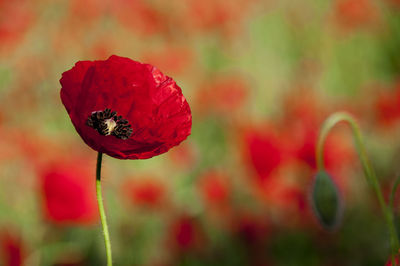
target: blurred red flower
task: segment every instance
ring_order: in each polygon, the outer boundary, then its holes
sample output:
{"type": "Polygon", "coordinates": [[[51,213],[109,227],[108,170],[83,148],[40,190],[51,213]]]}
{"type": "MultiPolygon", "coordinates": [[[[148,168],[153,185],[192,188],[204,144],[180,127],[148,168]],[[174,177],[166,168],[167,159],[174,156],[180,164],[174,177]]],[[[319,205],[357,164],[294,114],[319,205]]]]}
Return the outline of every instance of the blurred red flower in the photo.
{"type": "Polygon", "coordinates": [[[73,19],[78,19],[77,23],[80,23],[88,21],[95,21],[103,15],[108,9],[108,0],[72,0],[68,2],[70,10],[69,11],[70,14],[73,19]]]}
{"type": "Polygon", "coordinates": [[[285,166],[281,167],[277,174],[267,180],[263,185],[264,186],[258,188],[258,196],[265,201],[266,206],[267,206],[273,210],[277,210],[277,214],[281,217],[283,223],[281,226],[305,225],[310,223],[312,215],[307,197],[308,196],[307,189],[308,187],[306,182],[302,182],[302,180],[296,176],[290,176],[291,173],[296,175],[300,170],[295,164],[293,169],[285,169],[285,166]]]}
{"type": "Polygon", "coordinates": [[[49,165],[41,170],[40,183],[42,195],[45,218],[54,223],[63,225],[76,224],[92,224],[98,221],[98,213],[95,189],[94,179],[92,178],[93,174],[91,170],[90,163],[80,160],[66,162],[60,162],[49,165]]]}
{"type": "Polygon", "coordinates": [[[159,68],[163,69],[164,72],[172,74],[181,74],[184,70],[188,69],[193,60],[194,55],[192,51],[186,46],[180,46],[182,47],[169,45],[159,48],[154,51],[144,53],[142,61],[149,63],[153,65],[157,65],[159,68]]]}
{"type": "Polygon", "coordinates": [[[282,139],[271,129],[266,128],[264,129],[251,129],[246,131],[244,135],[244,153],[245,159],[255,171],[260,182],[265,182],[273,172],[275,170],[285,161],[286,157],[286,153],[285,146],[282,139]]]}
{"type": "Polygon", "coordinates": [[[198,161],[198,153],[196,147],[195,147],[193,142],[189,141],[188,141],[181,144],[177,147],[168,152],[169,158],[170,158],[172,163],[173,163],[177,166],[186,169],[190,169],[194,167],[198,161]]]}
{"type": "Polygon", "coordinates": [[[199,188],[202,195],[204,199],[211,207],[215,206],[216,207],[220,206],[221,207],[227,204],[229,200],[231,190],[230,186],[228,182],[229,178],[225,174],[215,171],[210,171],[203,174],[199,177],[199,188]]]}
{"type": "Polygon", "coordinates": [[[400,8],[400,0],[386,0],[389,2],[395,6],[395,7],[400,8]]]}
{"type": "Polygon", "coordinates": [[[25,249],[21,238],[14,233],[11,233],[8,229],[8,231],[3,230],[0,234],[0,257],[1,265],[8,266],[19,266],[24,265],[24,259],[25,253],[24,249],[25,249]]]}
{"type": "Polygon", "coordinates": [[[377,8],[374,6],[370,0],[337,0],[335,3],[335,10],[337,19],[340,24],[345,27],[350,28],[355,28],[367,25],[375,22],[378,16],[377,8]]]}
{"type": "Polygon", "coordinates": [[[186,219],[180,219],[175,226],[174,230],[176,243],[178,244],[180,248],[185,249],[189,248],[193,244],[194,240],[194,229],[193,225],[190,220],[186,219]]]}
{"type": "Polygon", "coordinates": [[[382,125],[387,127],[395,125],[396,123],[400,121],[400,81],[395,87],[393,91],[382,93],[378,96],[375,105],[375,109],[378,121],[382,125]]]}
{"type": "Polygon", "coordinates": [[[130,180],[123,184],[123,190],[130,202],[134,205],[146,208],[155,208],[159,207],[165,203],[166,189],[163,183],[159,180],[155,178],[151,177],[138,178],[140,179],[130,180]]]}
{"type": "Polygon", "coordinates": [[[394,265],[392,262],[391,256],[390,256],[385,265],[386,266],[399,266],[400,264],[399,260],[399,256],[396,256],[394,261],[394,265]]]}
{"type": "Polygon", "coordinates": [[[248,94],[249,89],[244,79],[237,76],[227,76],[225,77],[220,77],[209,83],[205,84],[198,90],[197,99],[197,105],[200,111],[205,113],[210,112],[218,112],[231,115],[233,111],[241,107],[245,101],[248,94]]]}
{"type": "Polygon", "coordinates": [[[109,59],[102,61],[78,61],[71,70],[64,72],[60,82],[62,86],[61,93],[61,98],[77,131],[84,141],[93,149],[119,159],[146,159],[164,153],[187,138],[190,133],[192,120],[190,108],[179,87],[172,79],[164,75],[156,68],[150,65],[137,62],[127,58],[112,55],[109,59]]]}
{"type": "Polygon", "coordinates": [[[155,8],[156,5],[153,5],[147,1],[143,0],[128,1],[122,0],[114,0],[110,1],[112,14],[124,25],[133,30],[144,35],[151,35],[159,33],[164,33],[168,30],[167,23],[168,16],[165,16],[162,11],[155,8]]]}
{"type": "Polygon", "coordinates": [[[9,53],[11,48],[19,42],[32,23],[34,19],[33,8],[29,5],[29,1],[22,0],[16,1],[6,1],[2,0],[4,1],[0,1],[0,40],[1,46],[0,52],[5,52],[9,53]]]}
{"type": "Polygon", "coordinates": [[[173,248],[178,252],[186,252],[192,250],[196,250],[202,246],[203,239],[203,235],[201,229],[199,225],[195,219],[187,215],[183,215],[174,220],[170,228],[170,240],[173,248]]]}
{"type": "Polygon", "coordinates": [[[242,0],[227,1],[219,0],[206,0],[202,1],[190,0],[186,2],[187,6],[186,15],[184,18],[187,23],[191,28],[191,29],[207,31],[214,30],[219,30],[228,35],[236,32],[240,29],[241,23],[245,17],[246,12],[254,1],[242,0]]]}
{"type": "Polygon", "coordinates": [[[297,162],[294,144],[291,139],[291,135],[281,130],[279,136],[276,129],[266,127],[250,131],[246,135],[247,140],[245,146],[250,164],[256,173],[257,181],[252,188],[255,196],[265,203],[268,208],[276,208],[285,217],[292,217],[288,223],[296,223],[307,216],[307,203],[303,180],[298,177],[298,173],[303,170],[297,162]]]}
{"type": "Polygon", "coordinates": [[[117,48],[116,49],[118,41],[117,43],[115,39],[116,38],[111,38],[109,32],[105,32],[104,31],[103,36],[97,38],[97,40],[89,47],[87,47],[87,53],[88,53],[90,57],[97,58],[104,58],[108,56],[114,52],[117,48]]]}

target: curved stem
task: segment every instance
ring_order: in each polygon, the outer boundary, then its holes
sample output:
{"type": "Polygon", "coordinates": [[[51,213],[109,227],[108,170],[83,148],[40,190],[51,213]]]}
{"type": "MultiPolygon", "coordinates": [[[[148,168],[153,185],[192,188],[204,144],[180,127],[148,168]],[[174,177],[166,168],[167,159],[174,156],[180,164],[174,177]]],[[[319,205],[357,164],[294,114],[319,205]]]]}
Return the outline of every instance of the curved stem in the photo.
{"type": "Polygon", "coordinates": [[[386,221],[390,235],[392,252],[392,256],[397,253],[399,246],[399,241],[393,221],[393,214],[390,207],[386,205],[379,183],[373,168],[372,167],[367,156],[366,150],[364,145],[359,127],[354,118],[349,114],[345,112],[338,112],[333,114],[325,120],[320,133],[316,149],[317,166],[319,170],[324,170],[324,143],[329,132],[336,124],[342,121],[347,122],[352,128],[355,145],[366,177],[368,181],[372,186],[375,192],[386,221]]]}
{"type": "Polygon", "coordinates": [[[107,260],[107,266],[112,266],[112,258],[111,245],[106,217],[102,198],[101,183],[101,172],[102,154],[103,153],[99,152],[97,157],[96,176],[96,191],[99,210],[102,227],[102,228],[105,244],[107,260]]]}

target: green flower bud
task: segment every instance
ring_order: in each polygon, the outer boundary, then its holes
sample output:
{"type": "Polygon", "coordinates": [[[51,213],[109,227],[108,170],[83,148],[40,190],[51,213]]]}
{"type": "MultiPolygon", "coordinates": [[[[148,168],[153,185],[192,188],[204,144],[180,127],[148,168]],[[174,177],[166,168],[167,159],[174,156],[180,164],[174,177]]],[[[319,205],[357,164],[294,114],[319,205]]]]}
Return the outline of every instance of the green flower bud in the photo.
{"type": "Polygon", "coordinates": [[[326,229],[331,230],[335,228],[339,223],[341,219],[342,213],[342,202],[336,185],[328,173],[324,171],[319,171],[316,175],[312,190],[311,201],[313,208],[314,213],[318,219],[321,225],[326,229]]]}

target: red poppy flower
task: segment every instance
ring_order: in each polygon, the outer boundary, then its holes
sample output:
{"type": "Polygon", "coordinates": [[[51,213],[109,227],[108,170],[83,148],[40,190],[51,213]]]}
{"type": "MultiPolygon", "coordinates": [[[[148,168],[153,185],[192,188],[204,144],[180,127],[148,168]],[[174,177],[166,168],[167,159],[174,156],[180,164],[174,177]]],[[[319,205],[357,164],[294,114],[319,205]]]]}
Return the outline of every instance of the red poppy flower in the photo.
{"type": "Polygon", "coordinates": [[[175,166],[185,169],[190,169],[194,167],[195,167],[198,162],[198,155],[199,155],[196,148],[193,143],[189,141],[190,142],[187,142],[183,143],[168,153],[171,163],[175,166]]]}
{"type": "Polygon", "coordinates": [[[192,31],[197,30],[203,31],[218,30],[229,37],[233,34],[237,33],[241,28],[242,23],[245,18],[248,11],[255,1],[243,0],[232,1],[214,0],[199,1],[193,0],[185,1],[186,5],[186,12],[185,21],[192,31]]]}
{"type": "Polygon", "coordinates": [[[43,196],[45,215],[48,220],[57,224],[90,224],[98,221],[98,215],[95,194],[94,180],[92,178],[92,173],[89,167],[85,167],[81,160],[76,162],[60,163],[49,166],[42,170],[41,181],[41,188],[43,196]]]}
{"type": "Polygon", "coordinates": [[[177,223],[175,229],[175,233],[176,241],[180,247],[185,248],[187,248],[191,246],[194,240],[194,230],[193,225],[190,220],[184,219],[183,219],[177,223]]]}
{"type": "Polygon", "coordinates": [[[225,174],[214,171],[210,171],[202,175],[199,183],[200,187],[200,191],[205,201],[211,206],[222,206],[225,204],[227,204],[230,196],[230,187],[228,182],[228,178],[225,174]]]}
{"type": "Polygon", "coordinates": [[[381,124],[388,127],[396,125],[400,120],[400,82],[395,85],[393,91],[384,92],[380,93],[376,99],[375,106],[375,110],[378,121],[381,124]]]}
{"type": "Polygon", "coordinates": [[[281,167],[276,175],[267,180],[262,187],[259,187],[256,195],[270,208],[274,210],[279,210],[279,216],[282,220],[282,226],[298,226],[310,224],[311,213],[308,205],[306,189],[308,188],[307,183],[296,180],[287,175],[291,173],[297,173],[299,170],[298,166],[293,165],[291,166],[281,167]]]}
{"type": "Polygon", "coordinates": [[[204,246],[203,232],[201,229],[200,224],[193,218],[186,215],[183,215],[174,220],[170,228],[170,240],[169,245],[174,248],[178,252],[184,252],[192,250],[195,250],[204,246]]]}
{"type": "Polygon", "coordinates": [[[338,0],[336,3],[336,14],[338,22],[345,27],[351,28],[355,28],[359,27],[373,23],[377,19],[378,15],[376,9],[373,5],[370,0],[338,0]]]}
{"type": "Polygon", "coordinates": [[[272,131],[268,129],[264,130],[255,129],[257,130],[250,130],[244,134],[244,152],[245,158],[249,163],[255,171],[257,175],[257,181],[263,182],[270,177],[273,172],[285,161],[285,151],[283,147],[284,145],[283,141],[272,131]]]}
{"type": "Polygon", "coordinates": [[[0,233],[0,256],[2,264],[0,265],[9,266],[18,266],[23,265],[25,252],[21,237],[14,234],[10,233],[10,231],[5,231],[0,233]]]}
{"type": "Polygon", "coordinates": [[[173,74],[180,74],[185,71],[189,69],[192,62],[193,62],[194,56],[193,51],[184,46],[169,45],[160,49],[158,47],[156,51],[148,51],[142,55],[143,61],[156,65],[163,69],[165,72],[173,74]]]}
{"type": "Polygon", "coordinates": [[[215,112],[219,113],[232,115],[233,110],[240,110],[244,103],[248,94],[249,88],[245,79],[241,78],[237,76],[231,76],[219,77],[212,81],[202,85],[198,90],[197,99],[197,104],[200,112],[204,113],[215,112]]]}
{"type": "Polygon", "coordinates": [[[143,64],[124,57],[112,56],[108,59],[100,61],[78,61],[71,70],[64,72],[60,82],[62,86],[61,93],[61,98],[77,131],[85,142],[93,149],[119,159],[146,159],[163,153],[184,140],[190,134],[192,118],[190,108],[179,87],[171,78],[166,76],[156,68],[148,64],[143,64]]]}
{"type": "Polygon", "coordinates": [[[165,195],[166,189],[163,183],[162,183],[155,178],[151,177],[146,177],[142,179],[132,180],[125,183],[123,187],[123,190],[132,204],[135,205],[147,208],[154,208],[161,207],[162,204],[165,203],[165,195]]]}
{"type": "Polygon", "coordinates": [[[385,266],[396,266],[400,265],[399,259],[399,255],[396,255],[395,260],[394,258],[394,263],[393,265],[391,257],[389,257],[385,264],[385,266]]]}
{"type": "Polygon", "coordinates": [[[10,50],[19,43],[24,35],[28,30],[34,20],[34,15],[31,8],[29,1],[0,1],[0,40],[1,44],[0,51],[5,54],[10,54],[10,50]]]}
{"type": "Polygon", "coordinates": [[[75,19],[79,21],[79,23],[88,22],[96,22],[100,17],[106,13],[108,6],[108,1],[104,0],[71,0],[73,1],[69,1],[69,13],[71,17],[71,18],[75,19]]]}
{"type": "Polygon", "coordinates": [[[118,0],[110,1],[111,11],[118,21],[128,28],[134,30],[134,31],[143,35],[152,35],[160,33],[166,33],[168,30],[168,21],[171,16],[167,16],[164,11],[157,9],[156,6],[151,4],[147,1],[139,0],[132,1],[118,0]]]}

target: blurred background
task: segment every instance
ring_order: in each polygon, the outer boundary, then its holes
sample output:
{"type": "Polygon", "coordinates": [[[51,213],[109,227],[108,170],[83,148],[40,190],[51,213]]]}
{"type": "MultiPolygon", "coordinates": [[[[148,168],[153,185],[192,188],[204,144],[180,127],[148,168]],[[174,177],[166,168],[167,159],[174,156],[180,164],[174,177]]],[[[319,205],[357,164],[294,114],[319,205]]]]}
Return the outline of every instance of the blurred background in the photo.
{"type": "Polygon", "coordinates": [[[114,54],[155,65],[179,84],[192,109],[193,117],[192,135],[179,146],[160,156],[146,160],[124,161],[105,156],[103,166],[103,190],[111,237],[115,265],[169,266],[174,265],[245,265],[253,266],[276,265],[384,265],[389,255],[389,237],[376,198],[364,177],[354,149],[349,128],[340,124],[328,138],[325,151],[327,169],[333,178],[344,204],[343,219],[334,231],[325,231],[313,215],[309,197],[316,168],[314,153],[318,131],[324,119],[334,111],[345,110],[354,115],[360,123],[366,142],[367,149],[386,197],[400,167],[400,0],[311,0],[307,1],[275,0],[131,0],[35,0],[0,1],[0,265],[10,266],[23,265],[105,265],[105,252],[95,197],[95,170],[96,152],[86,146],[75,131],[59,97],[61,73],[69,69],[79,60],[104,60],[114,54]]]}

